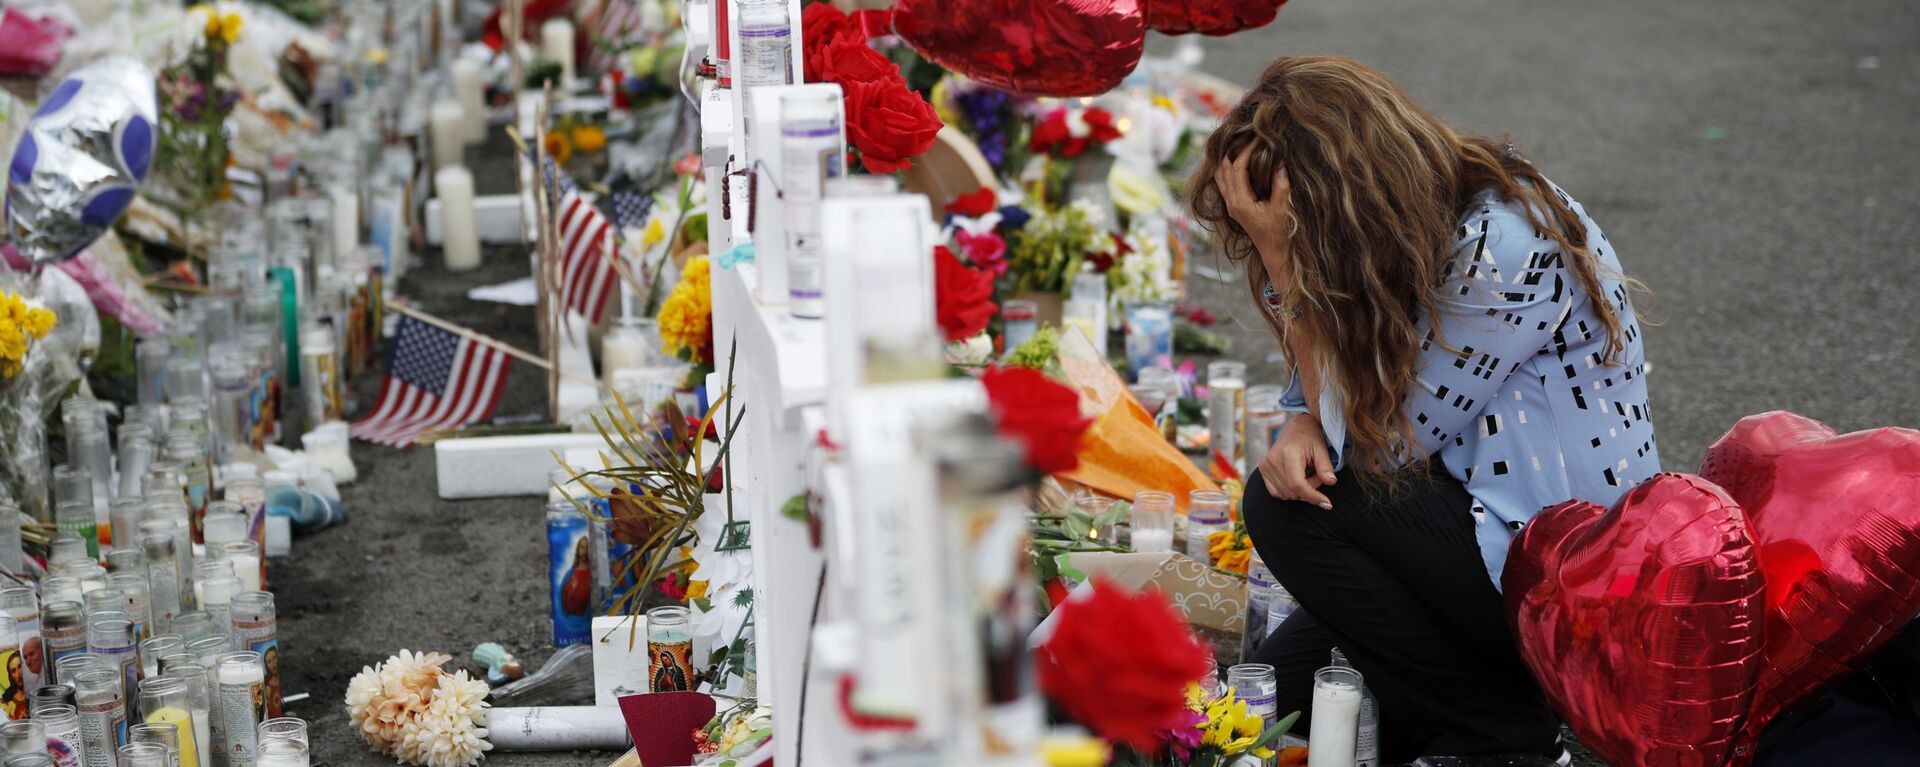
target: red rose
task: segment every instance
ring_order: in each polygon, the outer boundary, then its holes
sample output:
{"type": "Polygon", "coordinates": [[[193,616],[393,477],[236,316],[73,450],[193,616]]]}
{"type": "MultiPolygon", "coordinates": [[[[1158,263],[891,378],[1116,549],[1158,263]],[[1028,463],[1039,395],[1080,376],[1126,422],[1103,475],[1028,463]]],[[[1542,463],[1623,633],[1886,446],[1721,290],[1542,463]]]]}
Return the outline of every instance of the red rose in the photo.
{"type": "Polygon", "coordinates": [[[891,173],[911,167],[911,159],[930,149],[943,125],[930,104],[921,96],[907,88],[903,80],[896,79],[874,82],[844,82],[847,136],[850,144],[859,151],[864,168],[871,173],[891,173]]]}
{"type": "Polygon", "coordinates": [[[879,52],[860,40],[840,40],[827,45],[819,54],[818,69],[821,80],[842,84],[862,82],[900,81],[904,86],[904,78],[898,65],[879,52]]]}
{"type": "Polygon", "coordinates": [[[1111,113],[1101,107],[1091,107],[1082,112],[1082,118],[1090,130],[1087,140],[1097,143],[1104,144],[1120,138],[1123,133],[1115,126],[1114,119],[1111,113]]]}
{"type": "Polygon", "coordinates": [[[1077,469],[1079,443],[1093,421],[1081,416],[1078,392],[1033,369],[995,366],[986,371],[982,379],[1001,433],[1020,442],[1026,450],[1028,463],[1042,473],[1055,474],[1077,469]]]}
{"type": "Polygon", "coordinates": [[[1130,594],[1102,578],[1095,578],[1091,590],[1078,592],[1058,605],[1053,632],[1035,654],[1039,686],[1068,716],[1090,728],[1096,735],[1144,752],[1158,748],[1162,741],[1160,733],[1187,723],[1186,687],[1206,674],[1210,657],[1186,623],[1161,594],[1151,592],[1130,594]]]}
{"type": "Polygon", "coordinates": [[[946,340],[952,342],[972,337],[985,329],[998,308],[993,299],[993,277],[989,273],[966,266],[945,246],[936,246],[934,256],[936,263],[936,319],[944,331],[946,340]]]}
{"type": "Polygon", "coordinates": [[[975,191],[958,197],[946,206],[946,210],[951,213],[972,218],[978,218],[997,210],[997,197],[993,189],[985,186],[975,191]]]}

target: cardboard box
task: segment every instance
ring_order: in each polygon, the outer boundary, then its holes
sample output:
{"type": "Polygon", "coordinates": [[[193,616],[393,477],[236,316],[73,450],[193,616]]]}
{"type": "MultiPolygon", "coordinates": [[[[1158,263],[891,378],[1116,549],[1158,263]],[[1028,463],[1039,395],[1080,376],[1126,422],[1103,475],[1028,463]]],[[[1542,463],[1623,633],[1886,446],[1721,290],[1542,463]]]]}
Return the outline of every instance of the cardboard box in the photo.
{"type": "Polygon", "coordinates": [[[1218,571],[1180,553],[1078,552],[1069,557],[1071,565],[1090,576],[1101,575],[1122,586],[1136,590],[1155,589],[1166,595],[1185,615],[1190,624],[1226,633],[1238,633],[1244,629],[1246,602],[1246,585],[1244,580],[1218,571]]]}

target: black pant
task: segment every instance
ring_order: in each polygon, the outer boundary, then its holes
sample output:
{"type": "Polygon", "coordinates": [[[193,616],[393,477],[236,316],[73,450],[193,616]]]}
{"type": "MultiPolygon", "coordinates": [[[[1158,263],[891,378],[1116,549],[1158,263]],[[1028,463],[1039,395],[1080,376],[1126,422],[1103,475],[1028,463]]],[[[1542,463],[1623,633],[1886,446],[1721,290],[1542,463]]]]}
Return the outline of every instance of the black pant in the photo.
{"type": "Polygon", "coordinates": [[[1257,473],[1247,481],[1243,507],[1250,538],[1277,579],[1301,606],[1257,651],[1255,660],[1277,668],[1279,712],[1310,711],[1313,672],[1328,665],[1330,648],[1339,646],[1378,700],[1381,756],[1386,762],[1407,761],[1422,755],[1481,756],[1508,754],[1559,755],[1557,720],[1516,652],[1498,593],[1486,573],[1473,531],[1469,497],[1461,484],[1440,471],[1413,470],[1394,494],[1343,470],[1334,485],[1323,489],[1334,509],[1272,498],[1257,473]]]}

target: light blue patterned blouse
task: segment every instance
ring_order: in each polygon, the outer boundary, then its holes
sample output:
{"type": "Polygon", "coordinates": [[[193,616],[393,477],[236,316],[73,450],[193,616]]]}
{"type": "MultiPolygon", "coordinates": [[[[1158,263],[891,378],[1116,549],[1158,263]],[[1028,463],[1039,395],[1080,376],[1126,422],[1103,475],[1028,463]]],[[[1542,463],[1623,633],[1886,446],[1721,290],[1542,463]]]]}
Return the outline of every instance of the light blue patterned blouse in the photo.
{"type": "MultiPolygon", "coordinates": [[[[1621,314],[1626,344],[1616,367],[1601,361],[1607,341],[1604,323],[1556,244],[1528,224],[1521,203],[1502,202],[1491,191],[1478,195],[1461,222],[1453,258],[1439,295],[1441,336],[1458,354],[1433,340],[1430,317],[1421,316],[1420,327],[1427,337],[1404,408],[1420,441],[1420,455],[1436,455],[1472,497],[1477,537],[1488,572],[1498,589],[1511,538],[1542,508],[1576,498],[1608,506],[1627,489],[1660,471],[1648,400],[1642,335],[1620,276],[1624,272],[1609,242],[1580,205],[1555,186],[1586,227],[1588,245],[1601,260],[1603,291],[1621,314]]],[[[1318,412],[1337,465],[1343,462],[1347,431],[1339,392],[1322,385],[1318,412]]],[[[1297,374],[1281,400],[1284,410],[1308,412],[1297,374]]]]}

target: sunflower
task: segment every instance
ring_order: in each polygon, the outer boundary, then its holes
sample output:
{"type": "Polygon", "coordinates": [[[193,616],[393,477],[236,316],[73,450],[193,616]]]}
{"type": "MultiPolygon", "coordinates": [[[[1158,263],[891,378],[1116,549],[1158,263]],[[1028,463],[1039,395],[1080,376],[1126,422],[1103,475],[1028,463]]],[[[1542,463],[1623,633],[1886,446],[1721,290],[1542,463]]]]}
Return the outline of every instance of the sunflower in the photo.
{"type": "Polygon", "coordinates": [[[604,132],[596,126],[587,124],[573,126],[569,132],[569,137],[573,147],[579,151],[589,153],[599,151],[605,147],[607,142],[604,132]]]}
{"type": "Polygon", "coordinates": [[[1237,699],[1231,690],[1207,707],[1202,741],[1204,745],[1220,747],[1228,756],[1248,752],[1262,759],[1268,759],[1274,755],[1270,747],[1252,748],[1265,729],[1265,719],[1249,710],[1245,701],[1237,699]]]}
{"type": "Polygon", "coordinates": [[[545,139],[545,149],[556,163],[564,164],[570,159],[573,149],[565,135],[557,132],[548,134],[545,139]]]}
{"type": "Polygon", "coordinates": [[[1216,567],[1244,574],[1247,570],[1252,549],[1250,540],[1241,527],[1236,529],[1218,531],[1208,535],[1209,555],[1216,567]]]}

